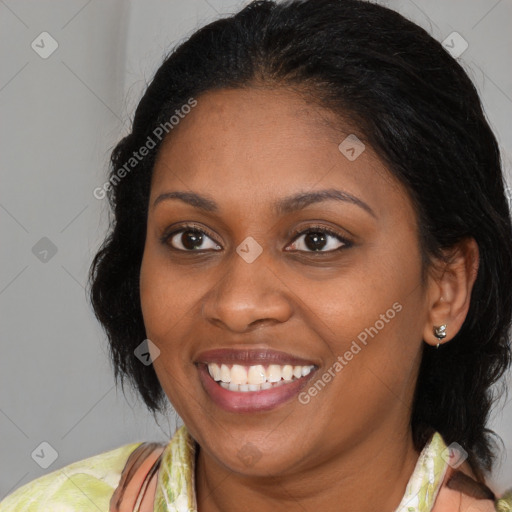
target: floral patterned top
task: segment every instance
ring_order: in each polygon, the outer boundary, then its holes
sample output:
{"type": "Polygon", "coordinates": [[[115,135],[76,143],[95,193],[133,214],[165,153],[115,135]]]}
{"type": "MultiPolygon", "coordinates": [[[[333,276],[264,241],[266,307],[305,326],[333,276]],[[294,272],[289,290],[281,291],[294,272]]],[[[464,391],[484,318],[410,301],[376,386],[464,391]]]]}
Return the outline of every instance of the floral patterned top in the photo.
{"type": "MultiPolygon", "coordinates": [[[[0,502],[0,512],[74,512],[123,512],[127,511],[150,512],[197,512],[194,476],[195,456],[197,445],[184,425],[176,433],[167,445],[158,443],[135,443],[74,463],[35,480],[21,487],[0,502]]],[[[454,468],[454,455],[439,433],[435,433],[421,452],[402,499],[395,512],[451,512],[460,511],[475,512],[512,511],[512,492],[508,491],[501,499],[496,499],[490,490],[454,468]]]]}

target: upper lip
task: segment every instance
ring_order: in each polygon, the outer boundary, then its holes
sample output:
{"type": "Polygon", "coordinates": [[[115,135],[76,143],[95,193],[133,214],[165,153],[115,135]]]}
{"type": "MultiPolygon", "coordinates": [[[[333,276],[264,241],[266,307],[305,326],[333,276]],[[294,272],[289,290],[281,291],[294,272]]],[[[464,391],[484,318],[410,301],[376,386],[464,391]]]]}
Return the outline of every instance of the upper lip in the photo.
{"type": "Polygon", "coordinates": [[[291,354],[266,348],[244,348],[240,349],[228,348],[218,348],[201,352],[195,360],[196,363],[239,364],[243,365],[272,364],[302,366],[307,366],[309,365],[316,366],[314,362],[302,358],[291,354]]]}

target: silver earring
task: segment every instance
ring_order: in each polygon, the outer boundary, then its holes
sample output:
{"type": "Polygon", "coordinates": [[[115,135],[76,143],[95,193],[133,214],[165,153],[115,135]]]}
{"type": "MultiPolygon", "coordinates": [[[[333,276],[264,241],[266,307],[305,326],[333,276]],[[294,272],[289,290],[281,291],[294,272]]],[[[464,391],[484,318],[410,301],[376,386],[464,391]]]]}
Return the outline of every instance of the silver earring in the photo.
{"type": "MultiPolygon", "coordinates": [[[[444,324],[440,326],[434,326],[433,329],[433,333],[435,337],[439,340],[443,340],[446,336],[446,332],[447,324],[444,324]]],[[[439,348],[440,343],[437,343],[436,348],[439,348]]]]}

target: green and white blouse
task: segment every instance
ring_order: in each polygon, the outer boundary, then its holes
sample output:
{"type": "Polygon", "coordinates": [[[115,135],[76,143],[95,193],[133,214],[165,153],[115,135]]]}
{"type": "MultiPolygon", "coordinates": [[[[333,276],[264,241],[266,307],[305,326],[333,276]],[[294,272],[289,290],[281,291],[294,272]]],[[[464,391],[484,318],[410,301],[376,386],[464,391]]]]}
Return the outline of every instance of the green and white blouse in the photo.
{"type": "MultiPolygon", "coordinates": [[[[77,462],[39,478],[21,487],[0,502],[0,512],[109,512],[111,498],[120,481],[122,472],[129,457],[142,443],[133,443],[77,462]]],[[[184,425],[175,434],[160,455],[153,512],[188,512],[197,511],[195,492],[194,471],[196,443],[191,437],[184,425]]],[[[448,466],[448,449],[440,433],[435,433],[422,451],[406,488],[404,496],[395,512],[437,512],[436,499],[441,488],[448,466]]],[[[494,501],[483,500],[487,505],[473,510],[497,510],[501,512],[512,511],[512,497],[494,501]]],[[[448,509],[442,508],[441,512],[448,509]]]]}

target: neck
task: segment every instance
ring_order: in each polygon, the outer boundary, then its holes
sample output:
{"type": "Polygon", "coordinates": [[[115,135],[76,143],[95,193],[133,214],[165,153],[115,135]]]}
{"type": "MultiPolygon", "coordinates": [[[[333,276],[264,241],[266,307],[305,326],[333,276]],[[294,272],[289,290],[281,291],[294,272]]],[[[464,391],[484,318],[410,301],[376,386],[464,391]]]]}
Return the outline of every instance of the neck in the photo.
{"type": "Polygon", "coordinates": [[[283,476],[252,477],[235,473],[217,463],[202,450],[198,453],[196,469],[196,492],[199,511],[204,512],[238,512],[243,509],[273,512],[299,506],[305,510],[339,511],[341,503],[342,509],[358,512],[374,510],[393,511],[399,505],[419,455],[414,448],[410,428],[400,435],[381,429],[377,432],[341,455],[334,456],[329,460],[301,472],[283,476]]]}

